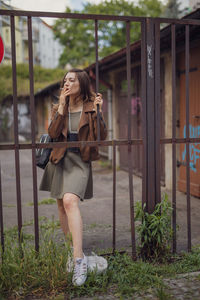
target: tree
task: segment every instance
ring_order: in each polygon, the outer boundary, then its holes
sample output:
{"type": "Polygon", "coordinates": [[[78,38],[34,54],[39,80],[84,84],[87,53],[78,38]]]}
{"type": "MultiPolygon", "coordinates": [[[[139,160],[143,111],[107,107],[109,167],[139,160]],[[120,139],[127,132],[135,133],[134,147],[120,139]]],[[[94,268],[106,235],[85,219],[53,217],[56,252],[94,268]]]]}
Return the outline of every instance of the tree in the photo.
{"type": "MultiPolygon", "coordinates": [[[[95,61],[95,47],[94,24],[94,20],[58,19],[54,26],[55,38],[59,39],[60,43],[65,46],[60,59],[61,67],[68,63],[73,66],[81,66],[83,67],[95,61]]],[[[72,11],[69,7],[65,8],[67,13],[101,14],[117,15],[124,15],[139,16],[158,17],[162,12],[163,7],[160,0],[139,0],[137,5],[127,0],[105,0],[98,4],[86,3],[81,12],[76,10],[72,11]]],[[[125,22],[113,21],[99,21],[99,29],[98,33],[99,41],[99,58],[102,58],[126,46],[126,26],[125,22]]],[[[137,41],[140,37],[140,23],[131,22],[131,42],[137,41]]]]}
{"type": "Polygon", "coordinates": [[[164,17],[169,18],[178,18],[182,12],[180,9],[180,2],[177,0],[168,0],[168,1],[165,7],[164,12],[164,17]]]}

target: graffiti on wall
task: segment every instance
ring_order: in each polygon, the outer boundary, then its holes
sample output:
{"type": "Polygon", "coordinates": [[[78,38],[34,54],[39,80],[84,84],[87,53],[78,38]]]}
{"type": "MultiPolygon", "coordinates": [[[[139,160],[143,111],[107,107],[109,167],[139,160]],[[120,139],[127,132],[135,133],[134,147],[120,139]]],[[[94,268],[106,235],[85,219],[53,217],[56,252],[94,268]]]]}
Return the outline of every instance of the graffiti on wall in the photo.
{"type": "MultiPolygon", "coordinates": [[[[189,145],[189,149],[190,165],[190,169],[195,172],[197,172],[196,164],[197,162],[200,158],[200,144],[198,143],[194,143],[189,145]]],[[[189,128],[189,137],[192,138],[199,138],[200,136],[200,126],[192,126],[190,123],[189,128]]],[[[182,161],[184,162],[186,159],[186,144],[182,153],[182,161]]],[[[186,138],[186,125],[185,125],[183,130],[184,138],[186,138]]]]}
{"type": "Polygon", "coordinates": [[[132,97],[131,102],[131,114],[133,115],[137,115],[141,110],[141,98],[139,97],[132,97]]]}

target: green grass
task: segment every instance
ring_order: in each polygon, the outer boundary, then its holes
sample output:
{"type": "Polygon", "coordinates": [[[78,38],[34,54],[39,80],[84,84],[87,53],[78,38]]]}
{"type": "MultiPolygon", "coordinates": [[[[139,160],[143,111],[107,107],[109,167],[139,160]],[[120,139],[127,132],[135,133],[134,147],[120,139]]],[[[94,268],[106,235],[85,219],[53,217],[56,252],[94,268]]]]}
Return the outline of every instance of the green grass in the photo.
{"type": "Polygon", "coordinates": [[[8,207],[8,208],[12,207],[16,207],[16,205],[14,204],[3,204],[3,207],[8,207]]]}
{"type": "MultiPolygon", "coordinates": [[[[51,198],[46,198],[48,199],[43,199],[37,203],[39,204],[37,205],[49,205],[56,204],[56,200],[51,198]]],[[[30,202],[25,205],[27,206],[32,206],[35,204],[32,202],[30,202]]]]}
{"type": "Polygon", "coordinates": [[[98,163],[100,166],[100,167],[105,168],[112,169],[112,165],[110,161],[106,160],[99,160],[98,163]]]}
{"type": "Polygon", "coordinates": [[[97,223],[99,224],[95,223],[92,223],[84,226],[86,230],[90,230],[95,229],[104,228],[105,229],[112,228],[112,225],[110,224],[101,224],[97,223]]]}
{"type": "Polygon", "coordinates": [[[12,231],[16,232],[16,228],[5,233],[5,251],[3,256],[3,260],[0,265],[0,299],[7,299],[12,296],[15,299],[23,299],[28,295],[50,299],[70,299],[74,297],[79,297],[84,295],[98,299],[98,295],[109,294],[114,295],[120,299],[127,297],[133,298],[135,294],[143,294],[150,292],[159,299],[170,299],[170,295],[166,294],[163,278],[171,277],[175,277],[178,273],[182,273],[199,270],[200,266],[200,248],[198,247],[190,253],[181,253],[180,255],[170,256],[166,258],[166,263],[159,264],[155,262],[133,261],[129,255],[116,253],[116,255],[108,257],[108,268],[106,273],[98,275],[94,273],[89,274],[85,285],[78,287],[74,287],[71,283],[71,279],[72,275],[66,273],[66,264],[69,253],[69,246],[65,240],[60,241],[57,230],[59,221],[49,220],[43,217],[40,221],[40,249],[39,253],[35,253],[33,240],[25,237],[21,246],[23,252],[23,256],[18,244],[16,236],[12,231]]]}

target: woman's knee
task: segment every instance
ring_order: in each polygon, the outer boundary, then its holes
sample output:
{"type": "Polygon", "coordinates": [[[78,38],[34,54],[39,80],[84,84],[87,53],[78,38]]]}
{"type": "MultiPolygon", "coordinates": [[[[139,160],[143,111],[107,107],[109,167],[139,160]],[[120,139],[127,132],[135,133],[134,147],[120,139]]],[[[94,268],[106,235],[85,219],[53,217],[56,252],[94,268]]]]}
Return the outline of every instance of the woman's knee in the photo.
{"type": "Polygon", "coordinates": [[[66,210],[70,210],[70,209],[78,206],[78,202],[79,200],[78,196],[74,195],[75,194],[66,193],[65,195],[64,193],[63,201],[63,205],[66,210]]]}

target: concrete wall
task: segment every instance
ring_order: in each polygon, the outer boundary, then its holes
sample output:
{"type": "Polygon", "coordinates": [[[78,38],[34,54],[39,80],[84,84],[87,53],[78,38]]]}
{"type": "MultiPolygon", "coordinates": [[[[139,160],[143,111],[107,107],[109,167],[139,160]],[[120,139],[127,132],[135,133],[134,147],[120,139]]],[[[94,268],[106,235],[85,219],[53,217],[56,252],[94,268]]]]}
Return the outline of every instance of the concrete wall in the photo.
{"type": "MultiPolygon", "coordinates": [[[[13,106],[12,99],[8,99],[5,105],[1,105],[0,124],[0,142],[14,142],[14,123],[13,106]]],[[[27,96],[26,98],[20,99],[18,97],[18,125],[19,139],[20,141],[24,141],[26,139],[30,139],[31,135],[31,121],[29,103],[29,97],[27,96]]]]}

